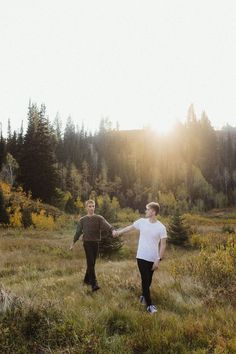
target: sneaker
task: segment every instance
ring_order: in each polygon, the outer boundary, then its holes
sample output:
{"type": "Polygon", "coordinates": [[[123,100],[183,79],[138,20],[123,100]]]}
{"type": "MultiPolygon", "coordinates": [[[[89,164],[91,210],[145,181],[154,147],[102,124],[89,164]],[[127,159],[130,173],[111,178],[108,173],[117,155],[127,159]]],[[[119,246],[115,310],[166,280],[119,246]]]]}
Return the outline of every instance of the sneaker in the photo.
{"type": "Polygon", "coordinates": [[[92,286],[92,291],[94,292],[100,289],[100,287],[96,284],[92,286]]]}
{"type": "Polygon", "coordinates": [[[157,309],[155,305],[151,305],[147,307],[147,312],[150,312],[148,313],[153,314],[157,312],[157,309]]]}
{"type": "Polygon", "coordinates": [[[142,294],[140,297],[140,302],[142,305],[146,305],[146,301],[144,296],[142,294]]]}

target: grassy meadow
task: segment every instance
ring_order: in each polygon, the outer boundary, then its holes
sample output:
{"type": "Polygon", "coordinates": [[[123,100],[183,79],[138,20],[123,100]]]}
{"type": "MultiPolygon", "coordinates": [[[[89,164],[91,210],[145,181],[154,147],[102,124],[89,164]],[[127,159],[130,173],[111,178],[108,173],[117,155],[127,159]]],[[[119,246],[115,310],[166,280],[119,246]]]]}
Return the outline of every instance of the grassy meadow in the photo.
{"type": "Polygon", "coordinates": [[[82,283],[85,270],[85,257],[81,241],[77,242],[72,252],[68,250],[75,230],[74,224],[60,231],[0,229],[0,353],[78,353],[159,354],[212,353],[216,354],[236,353],[236,244],[235,234],[223,230],[224,224],[236,229],[235,210],[228,213],[215,213],[202,216],[186,215],[194,231],[190,246],[184,249],[168,246],[165,257],[154,277],[151,291],[153,300],[158,308],[158,313],[154,315],[148,314],[139,302],[140,290],[140,279],[135,258],[138,237],[135,232],[123,236],[124,245],[121,251],[110,259],[98,259],[96,269],[101,289],[95,293],[82,283]]]}

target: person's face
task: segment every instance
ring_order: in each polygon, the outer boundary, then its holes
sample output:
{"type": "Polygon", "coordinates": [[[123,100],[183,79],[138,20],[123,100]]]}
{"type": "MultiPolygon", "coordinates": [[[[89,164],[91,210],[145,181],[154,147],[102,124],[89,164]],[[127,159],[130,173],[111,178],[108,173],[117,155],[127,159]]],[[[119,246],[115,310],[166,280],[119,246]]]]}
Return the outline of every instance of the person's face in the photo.
{"type": "Polygon", "coordinates": [[[87,213],[91,215],[94,214],[95,209],[95,205],[93,203],[89,203],[86,207],[87,213]]]}
{"type": "Polygon", "coordinates": [[[146,217],[148,218],[152,217],[156,215],[155,212],[155,210],[147,206],[146,209],[145,214],[146,212],[146,217]]]}

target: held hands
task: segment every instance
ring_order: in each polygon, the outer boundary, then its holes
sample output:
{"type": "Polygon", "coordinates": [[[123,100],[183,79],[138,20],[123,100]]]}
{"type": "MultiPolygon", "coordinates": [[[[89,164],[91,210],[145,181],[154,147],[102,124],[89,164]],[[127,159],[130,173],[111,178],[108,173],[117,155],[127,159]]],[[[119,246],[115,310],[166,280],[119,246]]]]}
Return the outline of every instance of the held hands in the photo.
{"type": "Polygon", "coordinates": [[[72,251],[74,246],[74,244],[73,242],[70,246],[69,250],[72,251]]]}
{"type": "Polygon", "coordinates": [[[113,230],[112,233],[112,235],[114,238],[119,236],[119,232],[117,230],[113,230]]]}

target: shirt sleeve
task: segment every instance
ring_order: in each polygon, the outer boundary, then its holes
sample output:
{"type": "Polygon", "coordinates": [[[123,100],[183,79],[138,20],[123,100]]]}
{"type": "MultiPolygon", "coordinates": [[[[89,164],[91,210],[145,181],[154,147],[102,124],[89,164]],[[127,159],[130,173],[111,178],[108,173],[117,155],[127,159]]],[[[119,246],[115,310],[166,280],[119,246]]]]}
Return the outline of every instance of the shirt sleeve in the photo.
{"type": "Polygon", "coordinates": [[[74,236],[74,244],[78,239],[79,241],[80,236],[82,235],[83,231],[82,223],[79,221],[77,225],[76,232],[74,236]]]}
{"type": "Polygon", "coordinates": [[[162,239],[167,238],[167,231],[165,226],[164,225],[160,233],[160,238],[162,239]]]}
{"type": "Polygon", "coordinates": [[[105,218],[101,216],[100,223],[100,227],[101,231],[108,231],[106,232],[114,230],[114,227],[107,222],[105,218]]]}
{"type": "Polygon", "coordinates": [[[136,228],[134,229],[140,230],[141,223],[142,219],[140,219],[136,220],[133,224],[133,226],[136,228]]]}

